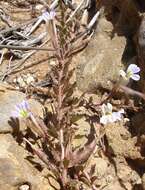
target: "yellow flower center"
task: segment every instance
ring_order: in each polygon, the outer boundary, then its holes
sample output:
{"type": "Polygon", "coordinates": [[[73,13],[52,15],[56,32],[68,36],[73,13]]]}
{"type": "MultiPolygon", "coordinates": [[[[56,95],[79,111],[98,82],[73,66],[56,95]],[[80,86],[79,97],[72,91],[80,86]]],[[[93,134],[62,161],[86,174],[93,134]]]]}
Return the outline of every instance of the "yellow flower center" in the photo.
{"type": "Polygon", "coordinates": [[[28,111],[24,110],[21,110],[20,112],[20,116],[24,118],[27,117],[28,117],[28,111]]]}
{"type": "Polygon", "coordinates": [[[132,71],[128,71],[127,74],[127,78],[130,78],[133,74],[133,72],[132,71]]]}

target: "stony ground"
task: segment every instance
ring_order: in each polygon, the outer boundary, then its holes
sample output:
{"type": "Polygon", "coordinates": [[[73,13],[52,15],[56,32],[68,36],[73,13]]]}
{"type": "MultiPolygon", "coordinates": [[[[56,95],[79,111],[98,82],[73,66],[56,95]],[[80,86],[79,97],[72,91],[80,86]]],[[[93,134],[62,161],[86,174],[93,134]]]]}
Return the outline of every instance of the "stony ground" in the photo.
{"type": "MultiPolygon", "coordinates": [[[[16,126],[10,121],[11,113],[16,103],[20,102],[27,96],[29,100],[32,110],[41,117],[43,118],[43,107],[50,109],[49,104],[50,100],[41,96],[41,92],[45,92],[48,80],[48,74],[54,62],[47,51],[36,51],[27,59],[24,58],[22,52],[16,52],[10,61],[11,55],[4,54],[0,67],[0,146],[0,189],[3,190],[54,190],[60,188],[58,182],[53,178],[53,174],[46,169],[40,169],[38,159],[32,160],[29,152],[25,150],[23,146],[16,137],[13,128],[16,126]],[[41,84],[39,90],[31,87],[31,83],[37,84],[41,84]],[[49,182],[46,176],[51,175],[49,182]],[[42,81],[45,84],[43,89],[42,81]],[[20,56],[15,55],[16,53],[20,56]]],[[[134,63],[140,66],[141,70],[141,80],[137,83],[132,81],[128,86],[145,94],[145,44],[144,40],[145,24],[145,4],[144,0],[137,1],[123,0],[104,0],[100,2],[96,0],[96,5],[100,6],[104,6],[105,12],[100,18],[93,35],[87,47],[73,58],[73,67],[75,67],[75,73],[72,79],[77,82],[76,96],[86,91],[85,98],[88,99],[91,97],[94,104],[105,98],[112,88],[112,81],[118,81],[118,71],[127,67],[130,63],[134,63]]],[[[119,93],[120,100],[117,96],[112,99],[113,105],[118,104],[123,105],[126,111],[127,122],[115,123],[107,126],[103,130],[97,125],[97,121],[94,122],[96,127],[95,131],[98,136],[105,134],[96,147],[93,153],[85,165],[85,171],[90,174],[94,181],[93,183],[98,190],[145,190],[145,118],[144,101],[139,97],[126,95],[126,102],[119,93]]],[[[0,1],[0,29],[2,30],[6,28],[27,22],[34,18],[38,18],[43,8],[38,2],[33,11],[30,1],[19,0],[12,3],[8,1],[0,1]],[[1,10],[4,10],[8,17],[8,23],[2,18],[1,10]]],[[[80,128],[77,132],[76,137],[80,134],[80,138],[74,138],[73,143],[74,148],[79,147],[83,147],[87,141],[87,137],[91,132],[91,124],[83,117],[77,122],[80,128]]],[[[33,36],[37,36],[45,31],[45,25],[43,22],[33,36]]],[[[91,189],[83,184],[75,184],[80,189],[90,190],[91,189]]],[[[26,127],[24,122],[20,121],[20,130],[25,133],[26,127]]],[[[49,48],[49,42],[45,44],[49,48]]],[[[1,55],[4,52],[2,48],[1,55]]]]}

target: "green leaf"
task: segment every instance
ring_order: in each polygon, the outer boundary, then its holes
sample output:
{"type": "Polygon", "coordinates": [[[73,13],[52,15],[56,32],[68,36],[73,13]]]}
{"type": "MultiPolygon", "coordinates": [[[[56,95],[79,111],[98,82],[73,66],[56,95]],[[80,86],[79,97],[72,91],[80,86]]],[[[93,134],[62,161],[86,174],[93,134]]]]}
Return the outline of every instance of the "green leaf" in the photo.
{"type": "Polygon", "coordinates": [[[67,168],[68,168],[69,164],[69,160],[66,159],[66,157],[63,161],[64,167],[67,168]]]}
{"type": "Polygon", "coordinates": [[[76,123],[78,120],[82,119],[84,115],[82,114],[76,114],[71,116],[71,121],[72,123],[76,123]]]}
{"type": "Polygon", "coordinates": [[[75,139],[81,139],[85,136],[83,135],[77,135],[76,134],[75,139]]]}

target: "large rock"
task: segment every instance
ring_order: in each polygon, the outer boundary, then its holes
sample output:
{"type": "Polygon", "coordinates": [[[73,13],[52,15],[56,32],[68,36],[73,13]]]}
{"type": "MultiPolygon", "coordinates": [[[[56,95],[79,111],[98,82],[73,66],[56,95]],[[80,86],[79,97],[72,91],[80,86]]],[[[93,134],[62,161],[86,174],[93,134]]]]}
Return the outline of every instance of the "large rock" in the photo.
{"type": "Polygon", "coordinates": [[[44,177],[41,176],[39,171],[34,168],[32,164],[25,159],[28,155],[26,151],[16,143],[12,136],[9,134],[1,134],[0,137],[0,185],[0,189],[3,190],[22,190],[26,189],[29,190],[49,190],[47,189],[53,190],[48,184],[44,177]]]}
{"type": "MultiPolygon", "coordinates": [[[[4,87],[3,91],[0,91],[0,133],[6,133],[11,132],[13,131],[12,127],[9,123],[10,117],[12,116],[12,112],[14,111],[16,105],[23,101],[26,97],[26,95],[20,92],[16,91],[8,90],[5,88],[4,87]]],[[[41,104],[36,101],[32,99],[29,100],[29,101],[31,109],[37,115],[42,117],[43,113],[42,107],[41,104]]],[[[23,123],[22,124],[21,122],[20,128],[22,131],[25,127],[23,123]]]]}
{"type": "Polygon", "coordinates": [[[116,36],[111,39],[111,35],[113,28],[112,24],[105,19],[106,18],[101,18],[98,24],[97,28],[98,28],[96,33],[86,49],[76,57],[75,62],[78,64],[77,69],[77,84],[79,89],[83,91],[89,91],[94,89],[94,87],[100,87],[109,89],[112,87],[112,83],[109,81],[115,81],[117,80],[119,75],[119,71],[123,66],[121,61],[126,44],[126,40],[125,37],[122,37],[116,36]]]}

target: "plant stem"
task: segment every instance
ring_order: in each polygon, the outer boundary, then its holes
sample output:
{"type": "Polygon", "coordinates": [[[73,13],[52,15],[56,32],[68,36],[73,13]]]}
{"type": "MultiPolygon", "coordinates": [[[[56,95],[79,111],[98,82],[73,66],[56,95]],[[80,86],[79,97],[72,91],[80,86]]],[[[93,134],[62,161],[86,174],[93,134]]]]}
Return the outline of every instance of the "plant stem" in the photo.
{"type": "Polygon", "coordinates": [[[63,162],[65,155],[64,146],[64,142],[63,129],[60,129],[60,139],[61,153],[61,162],[63,162]]]}

